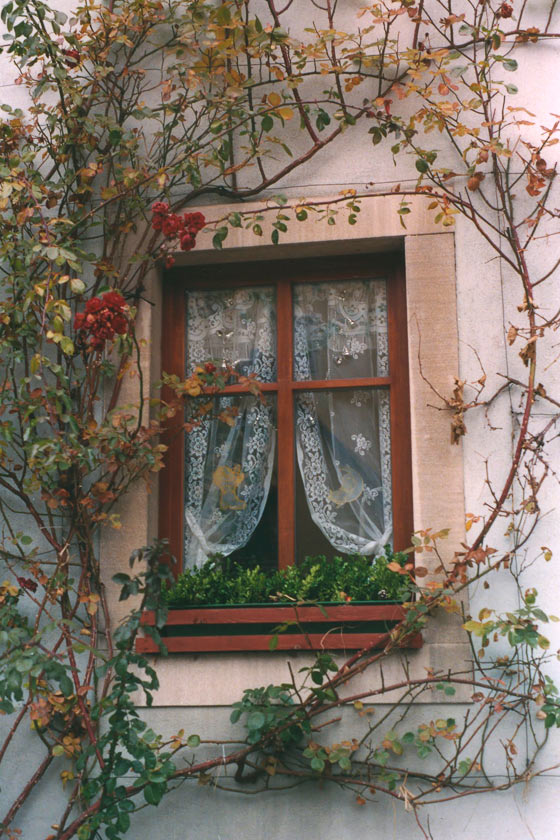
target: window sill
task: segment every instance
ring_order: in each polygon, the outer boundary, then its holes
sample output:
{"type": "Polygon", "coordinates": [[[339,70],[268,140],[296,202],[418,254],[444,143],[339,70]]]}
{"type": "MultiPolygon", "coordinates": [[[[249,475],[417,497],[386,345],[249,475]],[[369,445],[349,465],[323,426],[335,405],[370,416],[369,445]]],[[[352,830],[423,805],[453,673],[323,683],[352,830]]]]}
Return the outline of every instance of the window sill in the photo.
{"type": "MultiPolygon", "coordinates": [[[[177,608],[169,610],[167,621],[162,634],[169,653],[237,652],[246,651],[271,651],[271,641],[276,640],[275,649],[280,651],[293,650],[350,650],[382,645],[388,633],[405,615],[402,605],[376,602],[296,607],[289,605],[262,605],[177,608]],[[288,625],[283,632],[278,632],[279,626],[288,625]]],[[[136,646],[138,652],[148,654],[158,653],[159,649],[150,637],[139,637],[136,646]]],[[[408,639],[403,647],[416,649],[423,646],[422,636],[418,633],[408,639]]],[[[154,612],[146,612],[141,620],[144,625],[153,626],[155,619],[154,612]]]]}

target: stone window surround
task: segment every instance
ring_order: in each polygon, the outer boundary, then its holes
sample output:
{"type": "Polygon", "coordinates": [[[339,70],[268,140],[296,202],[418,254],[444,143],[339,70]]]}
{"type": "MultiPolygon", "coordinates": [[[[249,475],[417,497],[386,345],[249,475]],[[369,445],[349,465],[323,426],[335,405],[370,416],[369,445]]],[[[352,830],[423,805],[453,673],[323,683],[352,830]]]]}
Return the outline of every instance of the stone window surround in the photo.
{"type": "MultiPolygon", "coordinates": [[[[277,246],[270,244],[270,214],[265,214],[262,238],[242,228],[232,229],[221,252],[212,248],[212,232],[199,234],[196,250],[175,255],[179,266],[338,254],[404,251],[407,294],[414,517],[414,528],[450,528],[453,544],[463,540],[465,522],[462,447],[450,444],[449,415],[430,406],[435,398],[428,382],[442,393],[451,393],[459,369],[456,297],[454,233],[435,225],[424,198],[412,197],[405,230],[400,224],[398,196],[370,196],[362,200],[357,223],[350,227],[341,211],[334,226],[310,217],[304,222],[293,221],[277,246]]],[[[310,660],[309,653],[255,653],[176,654],[169,657],[151,657],[161,683],[153,706],[228,706],[240,698],[245,688],[285,681],[290,677],[286,662],[290,660],[295,672],[310,660]]],[[[121,502],[121,530],[104,530],[101,541],[101,561],[114,623],[118,622],[130,607],[130,602],[118,602],[118,589],[111,580],[134,549],[150,542],[157,534],[157,480],[149,493],[142,482],[121,502]]],[[[410,675],[426,676],[426,669],[445,672],[462,660],[468,668],[469,648],[457,618],[443,614],[425,630],[423,649],[405,652],[410,675]]],[[[137,325],[138,339],[146,341],[151,352],[145,352],[144,369],[146,388],[160,377],[162,271],[153,270],[147,279],[145,298],[140,304],[137,325]]],[[[223,218],[228,212],[263,207],[263,201],[240,205],[212,205],[199,208],[209,220],[223,218]]],[[[383,664],[385,686],[403,679],[403,664],[393,657],[383,664]]],[[[127,380],[121,392],[121,404],[134,403],[136,381],[127,380]]],[[[364,690],[372,682],[373,668],[352,682],[352,692],[364,690]]],[[[468,698],[459,690],[453,699],[463,702],[468,698]]],[[[437,699],[426,694],[426,703],[437,699]]],[[[428,555],[421,562],[429,566],[428,555]]],[[[377,702],[387,702],[387,694],[377,702]]]]}

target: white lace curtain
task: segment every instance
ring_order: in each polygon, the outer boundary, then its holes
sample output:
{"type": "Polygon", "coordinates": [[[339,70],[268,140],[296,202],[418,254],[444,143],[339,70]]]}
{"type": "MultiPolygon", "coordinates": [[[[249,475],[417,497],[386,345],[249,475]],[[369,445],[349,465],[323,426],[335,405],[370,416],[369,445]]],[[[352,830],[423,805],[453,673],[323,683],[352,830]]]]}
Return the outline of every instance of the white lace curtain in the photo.
{"type": "MultiPolygon", "coordinates": [[[[268,399],[265,405],[253,396],[218,397],[213,414],[205,418],[186,438],[185,523],[185,557],[189,565],[200,565],[212,554],[228,555],[247,543],[261,518],[269,491],[274,462],[275,438],[274,400],[268,399]],[[231,427],[217,416],[226,408],[232,421],[231,427]]],[[[203,291],[187,293],[187,370],[192,371],[198,362],[228,362],[244,375],[254,372],[261,382],[271,382],[276,378],[276,344],[273,288],[241,289],[229,292],[203,291]]]]}
{"type": "MultiPolygon", "coordinates": [[[[389,393],[383,389],[348,389],[300,392],[295,405],[297,457],[311,517],[336,551],[372,555],[392,539],[389,393]]],[[[269,491],[274,462],[276,437],[274,400],[268,397],[265,404],[251,396],[217,397],[216,410],[186,436],[185,522],[185,555],[188,565],[201,565],[210,554],[228,555],[247,544],[262,515],[269,491]],[[231,427],[216,416],[225,408],[238,412],[231,427]]],[[[387,310],[385,282],[377,280],[298,285],[294,287],[294,376],[295,380],[388,376],[387,310]]],[[[230,291],[195,291],[187,294],[187,370],[191,372],[200,361],[229,362],[242,374],[255,373],[262,383],[276,380],[276,333],[274,289],[265,287],[230,291]]]]}
{"type": "MultiPolygon", "coordinates": [[[[304,392],[296,399],[296,437],[298,461],[311,517],[332,546],[342,552],[372,555],[384,547],[392,537],[392,513],[389,394],[386,389],[343,389],[304,392]]],[[[386,285],[382,280],[343,283],[303,284],[294,288],[294,336],[295,378],[323,380],[360,377],[388,376],[388,351],[386,285]]]]}

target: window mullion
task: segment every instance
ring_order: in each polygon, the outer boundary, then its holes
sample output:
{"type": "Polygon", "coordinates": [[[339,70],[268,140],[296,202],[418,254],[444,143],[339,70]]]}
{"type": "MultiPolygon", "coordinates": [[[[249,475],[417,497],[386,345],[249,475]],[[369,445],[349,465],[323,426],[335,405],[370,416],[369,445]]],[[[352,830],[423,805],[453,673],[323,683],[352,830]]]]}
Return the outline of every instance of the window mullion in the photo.
{"type": "Polygon", "coordinates": [[[292,381],[293,365],[292,292],[290,281],[286,279],[279,282],[277,288],[277,377],[278,381],[277,408],[278,437],[277,442],[278,484],[278,555],[280,569],[294,563],[295,527],[295,509],[294,498],[295,478],[293,385],[292,381]]]}

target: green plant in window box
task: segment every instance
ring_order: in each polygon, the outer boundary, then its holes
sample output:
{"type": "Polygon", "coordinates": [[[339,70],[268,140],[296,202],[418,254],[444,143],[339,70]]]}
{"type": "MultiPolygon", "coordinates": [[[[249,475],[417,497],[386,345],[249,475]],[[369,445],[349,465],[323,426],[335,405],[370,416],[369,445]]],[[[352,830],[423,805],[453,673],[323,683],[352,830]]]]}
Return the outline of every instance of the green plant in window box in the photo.
{"type": "Polygon", "coordinates": [[[401,575],[387,567],[392,561],[403,567],[407,559],[406,555],[392,552],[388,546],[383,554],[373,559],[359,555],[327,558],[323,556],[307,557],[303,563],[270,573],[265,572],[258,564],[249,566],[232,561],[228,558],[214,557],[198,568],[187,568],[164,594],[167,604],[172,607],[189,607],[193,606],[277,603],[299,601],[337,602],[382,601],[405,601],[410,594],[410,582],[407,575],[401,575]]]}

